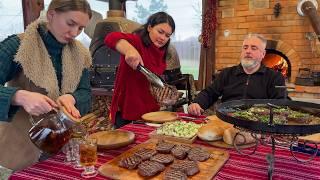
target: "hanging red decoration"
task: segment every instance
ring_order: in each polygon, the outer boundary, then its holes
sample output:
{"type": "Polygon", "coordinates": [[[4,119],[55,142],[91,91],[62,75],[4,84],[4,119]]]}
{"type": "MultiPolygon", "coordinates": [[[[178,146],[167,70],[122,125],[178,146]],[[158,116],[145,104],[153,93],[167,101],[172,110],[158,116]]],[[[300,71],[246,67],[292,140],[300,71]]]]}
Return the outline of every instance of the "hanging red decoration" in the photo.
{"type": "Polygon", "coordinates": [[[216,9],[217,9],[216,4],[216,0],[207,0],[205,6],[205,12],[203,13],[202,30],[201,41],[204,48],[207,48],[211,46],[211,37],[215,35],[214,32],[216,28],[217,24],[216,9]]]}

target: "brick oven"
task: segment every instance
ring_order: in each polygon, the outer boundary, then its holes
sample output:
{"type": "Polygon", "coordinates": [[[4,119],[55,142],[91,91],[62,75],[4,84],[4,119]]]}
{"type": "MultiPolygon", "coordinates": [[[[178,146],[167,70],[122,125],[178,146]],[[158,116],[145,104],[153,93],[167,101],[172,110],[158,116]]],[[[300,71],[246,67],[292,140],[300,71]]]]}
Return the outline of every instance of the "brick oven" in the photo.
{"type": "Polygon", "coordinates": [[[314,32],[310,22],[306,16],[300,16],[297,11],[298,0],[275,1],[263,0],[219,0],[218,5],[218,26],[216,38],[216,70],[239,63],[239,57],[241,49],[242,41],[245,35],[249,33],[258,33],[263,35],[267,38],[268,42],[267,48],[269,53],[274,53],[280,55],[288,64],[288,82],[294,82],[298,73],[298,69],[302,67],[309,68],[313,70],[320,70],[320,58],[312,51],[312,44],[314,40],[319,40],[307,37],[314,32]],[[279,16],[277,18],[274,13],[274,7],[276,2],[280,2],[281,7],[279,16]]]}
{"type": "MultiPolygon", "coordinates": [[[[267,40],[267,54],[263,62],[275,68],[284,67],[281,70],[287,78],[288,83],[295,83],[295,80],[298,75],[299,68],[309,68],[313,71],[320,71],[320,57],[317,48],[319,48],[318,38],[319,34],[315,29],[313,22],[306,16],[299,15],[299,11],[303,2],[308,1],[314,4],[318,9],[318,4],[316,0],[304,0],[299,1],[295,0],[276,1],[264,0],[219,0],[218,2],[216,43],[216,52],[215,69],[219,70],[239,63],[239,58],[243,39],[246,34],[251,33],[258,33],[264,35],[267,40]]],[[[319,89],[315,90],[320,93],[319,89]]]]}

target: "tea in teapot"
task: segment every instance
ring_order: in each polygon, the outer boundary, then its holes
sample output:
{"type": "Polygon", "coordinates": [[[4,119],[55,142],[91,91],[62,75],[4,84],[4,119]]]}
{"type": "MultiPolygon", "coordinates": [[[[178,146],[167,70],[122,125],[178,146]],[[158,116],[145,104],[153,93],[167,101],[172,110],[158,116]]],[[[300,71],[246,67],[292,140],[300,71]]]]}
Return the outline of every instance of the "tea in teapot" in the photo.
{"type": "Polygon", "coordinates": [[[54,114],[51,114],[37,122],[29,131],[29,136],[32,142],[41,150],[50,154],[54,154],[59,152],[62,147],[70,140],[72,133],[72,127],[75,123],[75,121],[71,120],[70,116],[67,116],[66,113],[60,110],[60,111],[54,114]]]}

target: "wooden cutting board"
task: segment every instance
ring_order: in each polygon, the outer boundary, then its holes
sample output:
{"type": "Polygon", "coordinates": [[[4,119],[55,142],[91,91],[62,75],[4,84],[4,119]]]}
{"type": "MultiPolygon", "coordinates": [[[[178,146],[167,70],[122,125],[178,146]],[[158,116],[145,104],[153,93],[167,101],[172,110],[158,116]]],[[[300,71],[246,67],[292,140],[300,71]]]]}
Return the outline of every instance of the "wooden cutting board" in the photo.
{"type": "MultiPolygon", "coordinates": [[[[205,142],[215,147],[230,149],[234,149],[235,147],[232,145],[230,145],[226,143],[222,140],[219,140],[215,141],[207,141],[205,142]]],[[[252,143],[248,144],[240,145],[238,147],[241,149],[248,148],[252,147],[256,145],[256,143],[252,143]]]]}
{"type": "Polygon", "coordinates": [[[315,143],[320,143],[320,133],[315,133],[317,134],[314,134],[306,136],[301,136],[300,135],[299,140],[303,140],[308,141],[315,143]]]}
{"type": "Polygon", "coordinates": [[[177,120],[178,117],[176,113],[175,112],[165,111],[156,111],[158,112],[153,112],[147,113],[143,115],[142,114],[142,119],[148,122],[157,123],[163,123],[165,122],[177,120]]]}
{"type": "MultiPolygon", "coordinates": [[[[154,149],[158,140],[151,139],[146,142],[138,145],[116,157],[111,161],[100,166],[98,170],[100,174],[106,177],[114,179],[121,179],[140,180],[145,179],[137,173],[137,170],[128,170],[124,168],[119,167],[118,164],[121,159],[132,155],[138,150],[142,148],[150,148],[154,149]]],[[[211,158],[204,162],[198,162],[200,172],[193,176],[189,177],[189,179],[200,180],[212,179],[215,175],[223,166],[229,158],[229,152],[219,149],[208,147],[201,146],[212,154],[211,158]]],[[[163,179],[164,171],[156,176],[151,179],[163,179]]],[[[200,145],[188,145],[191,146],[198,146],[200,145]]],[[[178,143],[174,142],[176,144],[182,144],[178,143]]],[[[168,169],[168,166],[165,168],[168,169]]]]}
{"type": "MultiPolygon", "coordinates": [[[[215,115],[214,115],[206,117],[209,119],[208,124],[213,124],[214,126],[218,126],[224,128],[222,129],[227,129],[233,127],[233,125],[222,120],[215,115]]],[[[226,143],[221,139],[222,140],[212,141],[204,141],[207,143],[215,147],[230,149],[236,148],[232,145],[230,145],[226,143]]],[[[242,148],[247,148],[252,147],[256,145],[255,143],[251,143],[249,144],[239,145],[239,148],[244,149],[242,148]]]]}
{"type": "Polygon", "coordinates": [[[98,148],[105,149],[116,149],[127,145],[132,143],[133,142],[135,138],[135,134],[134,133],[130,131],[118,130],[112,130],[108,131],[102,131],[89,135],[90,138],[96,138],[97,140],[97,144],[98,148]]]}

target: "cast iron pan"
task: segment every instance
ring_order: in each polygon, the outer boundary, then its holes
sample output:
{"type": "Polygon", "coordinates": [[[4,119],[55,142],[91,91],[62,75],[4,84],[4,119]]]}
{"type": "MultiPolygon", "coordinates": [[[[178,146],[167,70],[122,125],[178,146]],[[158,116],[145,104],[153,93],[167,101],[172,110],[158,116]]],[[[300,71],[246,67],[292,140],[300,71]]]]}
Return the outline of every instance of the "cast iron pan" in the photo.
{"type": "Polygon", "coordinates": [[[320,124],[313,124],[311,125],[307,124],[289,125],[273,124],[265,123],[257,121],[253,121],[232,117],[230,113],[235,111],[237,109],[245,109],[249,108],[254,105],[256,106],[269,104],[282,107],[288,106],[290,109],[297,110],[309,113],[315,116],[320,117],[320,104],[310,103],[306,102],[294,101],[284,99],[278,100],[280,99],[245,99],[243,100],[235,100],[222,103],[217,107],[216,113],[219,118],[238,127],[240,127],[251,131],[263,133],[289,134],[302,135],[312,134],[320,132],[320,124]]]}

